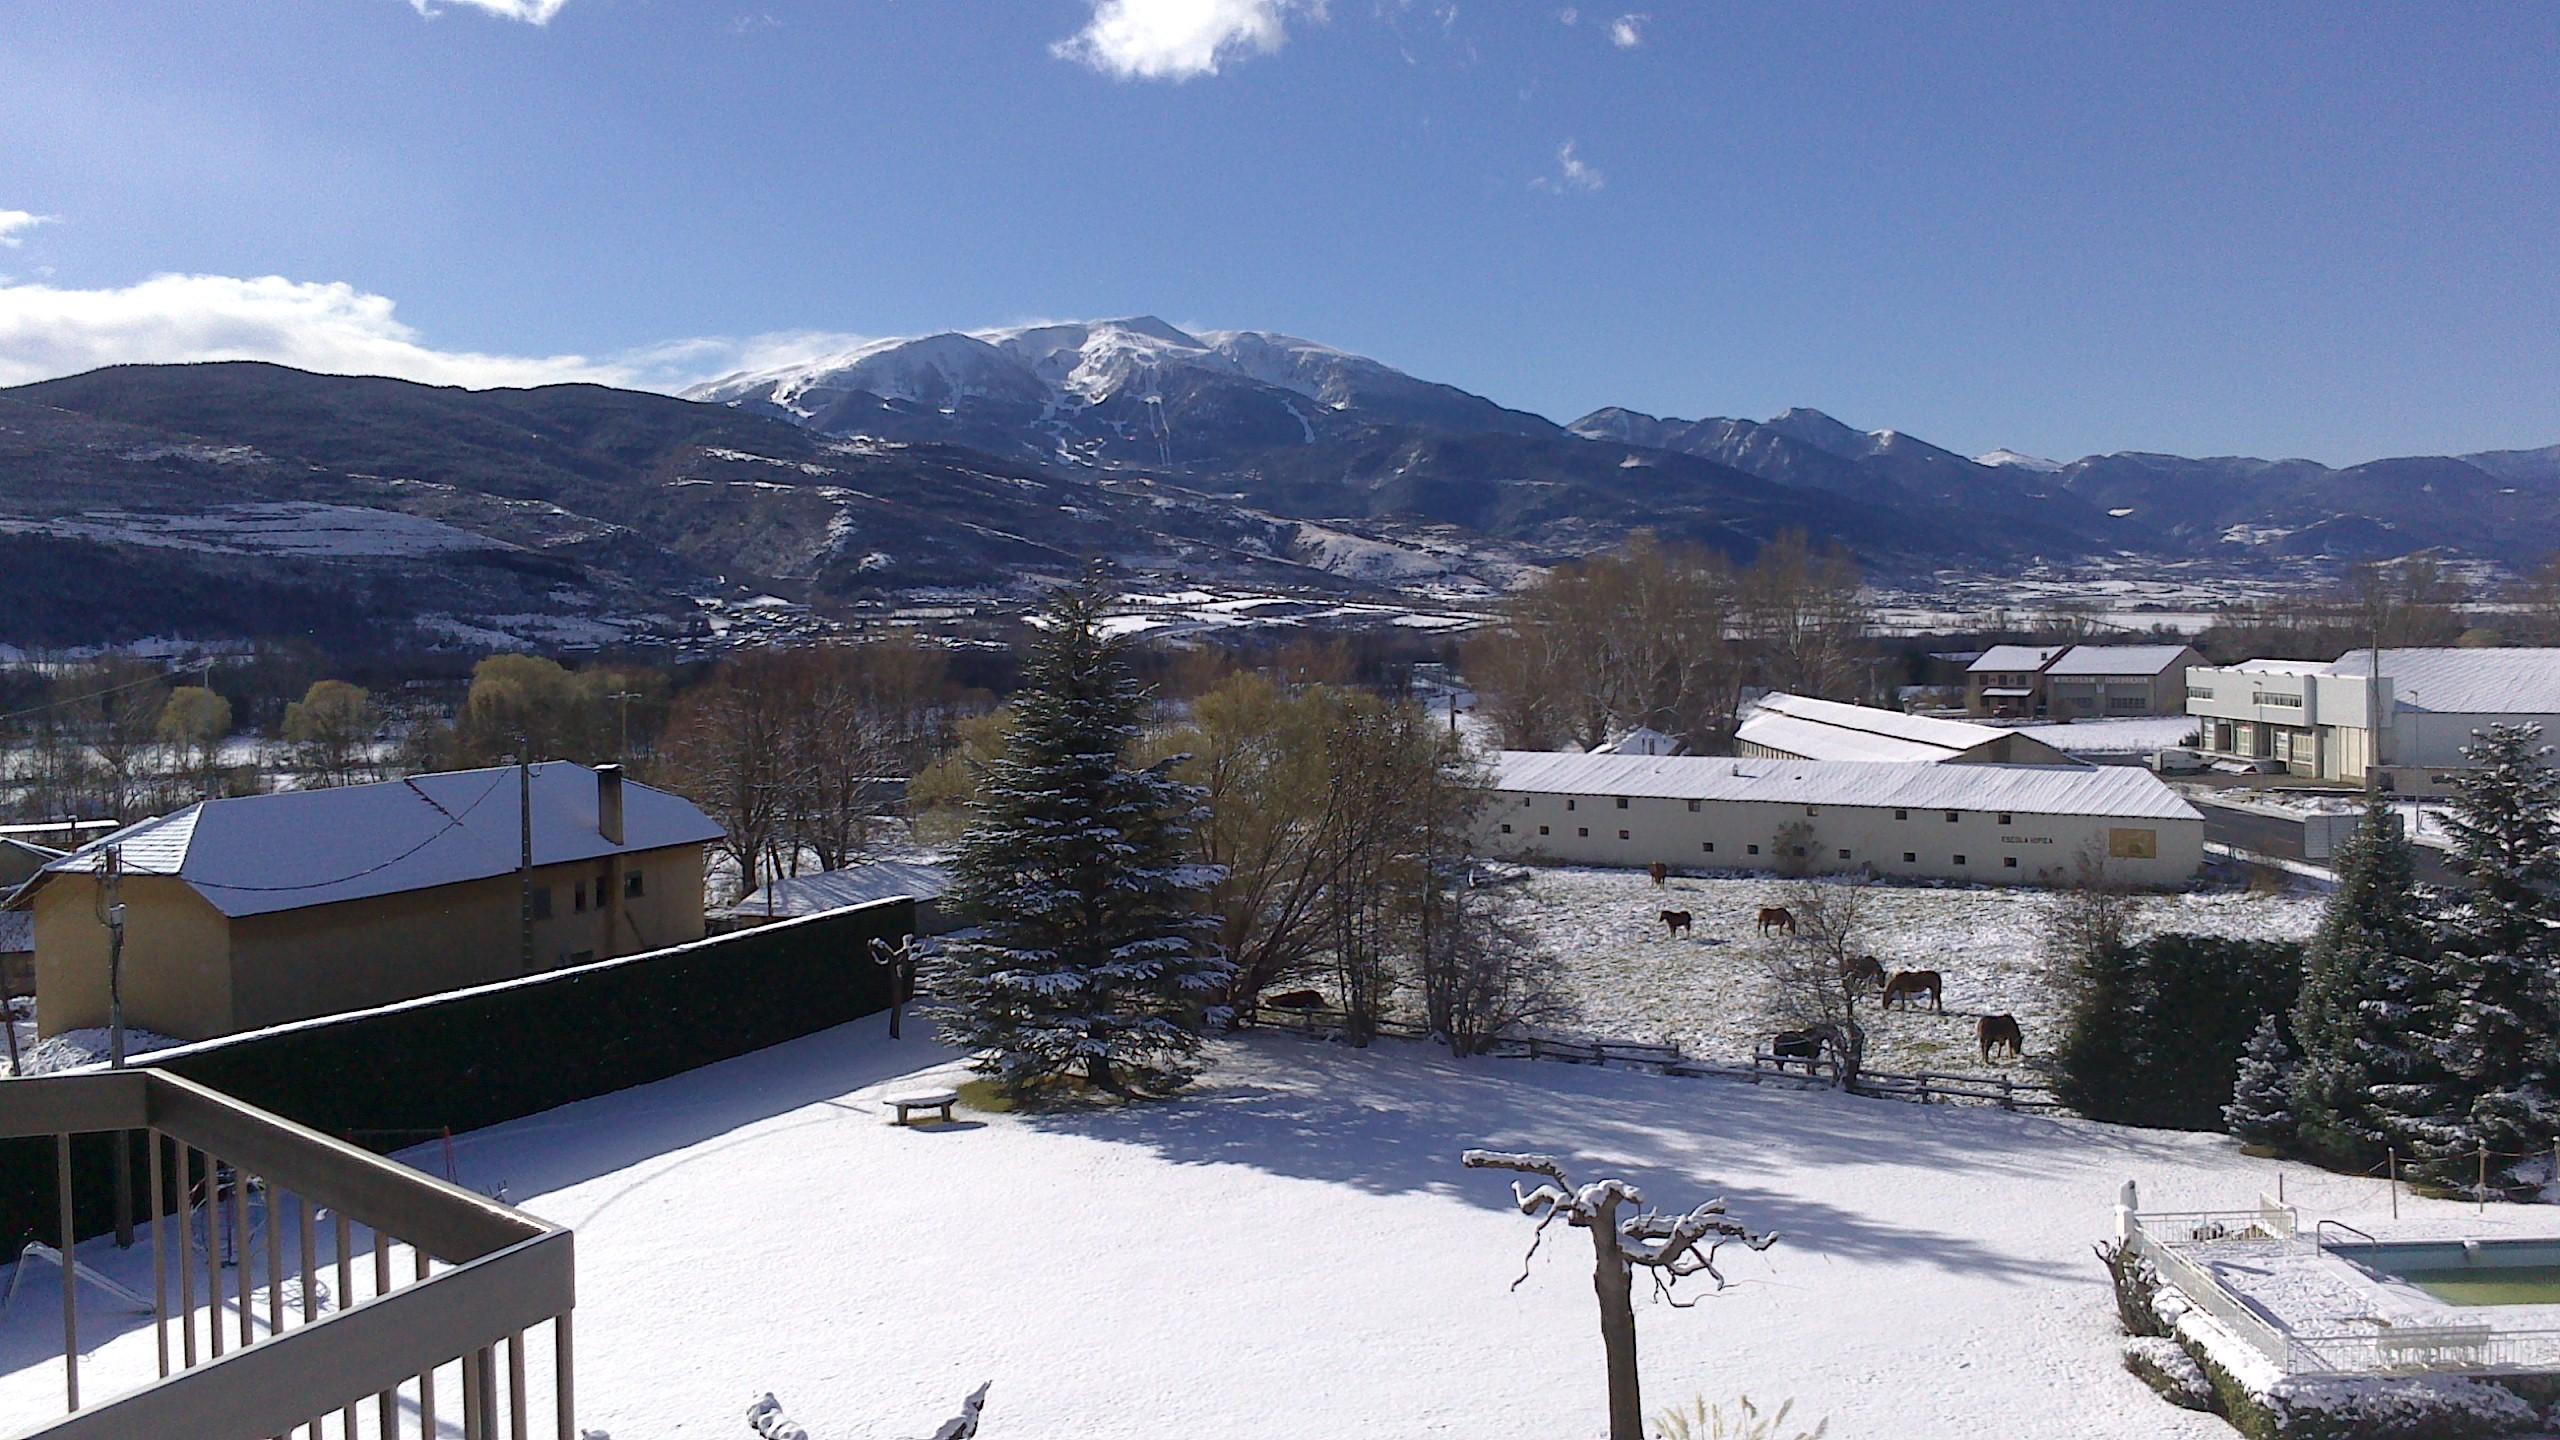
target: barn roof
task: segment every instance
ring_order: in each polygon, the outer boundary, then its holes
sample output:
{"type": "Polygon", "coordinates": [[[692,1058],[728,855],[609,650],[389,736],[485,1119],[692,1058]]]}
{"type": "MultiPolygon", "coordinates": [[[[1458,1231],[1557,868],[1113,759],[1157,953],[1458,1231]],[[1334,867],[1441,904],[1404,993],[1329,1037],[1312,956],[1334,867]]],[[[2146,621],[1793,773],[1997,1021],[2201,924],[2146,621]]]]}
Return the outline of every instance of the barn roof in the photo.
{"type": "Polygon", "coordinates": [[[2135,676],[2156,677],[2189,653],[2190,647],[2183,644],[2105,646],[2075,645],[2052,663],[2045,672],[2048,676],[2067,677],[2135,676]]]}
{"type": "Polygon", "coordinates": [[[1875,807],[1931,808],[2159,820],[2201,819],[2198,812],[2147,770],[2128,766],[2067,767],[1593,755],[1558,752],[1502,751],[1497,757],[1495,788],[1506,792],[1875,807]]]}
{"type": "Polygon", "coordinates": [[[2037,646],[2005,644],[1992,646],[1981,653],[1968,667],[1968,672],[2037,672],[2064,650],[2063,646],[2037,646]]]}
{"type": "MultiPolygon", "coordinates": [[[[2013,731],[1972,723],[1780,693],[1765,696],[1736,729],[1737,740],[1811,760],[1876,763],[1948,761],[1981,751],[1986,755],[2013,731]]],[[[2054,764],[2076,764],[2075,760],[2030,737],[2018,737],[2018,746],[2049,754],[2054,764]]]]}
{"type": "MultiPolygon", "coordinates": [[[[2442,713],[2491,714],[2560,714],[2560,648],[2385,648],[2380,672],[2389,680],[2400,708],[2442,713]]],[[[2330,672],[2344,677],[2373,674],[2372,651],[2356,649],[2339,658],[2330,672]]]]}
{"type": "Polygon", "coordinates": [[[745,896],[721,913],[744,918],[804,916],[902,896],[922,901],[938,900],[950,887],[950,873],[945,866],[930,863],[886,860],[805,875],[780,878],[745,896]]]}

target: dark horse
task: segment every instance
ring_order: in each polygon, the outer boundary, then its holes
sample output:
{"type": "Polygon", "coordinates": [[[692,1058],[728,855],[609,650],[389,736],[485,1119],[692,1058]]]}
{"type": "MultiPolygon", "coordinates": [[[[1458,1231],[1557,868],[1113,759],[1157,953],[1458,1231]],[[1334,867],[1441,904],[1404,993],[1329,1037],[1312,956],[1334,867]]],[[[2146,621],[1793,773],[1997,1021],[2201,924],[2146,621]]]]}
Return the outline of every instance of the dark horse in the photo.
{"type": "Polygon", "coordinates": [[[1648,874],[1652,885],[1656,888],[1662,888],[1666,886],[1669,875],[1669,868],[1666,863],[1658,861],[1652,863],[1648,868],[1648,874]]]}
{"type": "Polygon", "coordinates": [[[1808,1030],[1789,1030],[1778,1032],[1771,1038],[1770,1051],[1779,1071],[1783,1074],[1790,1061],[1803,1061],[1809,1074],[1816,1069],[1822,1053],[1823,1039],[1817,1032],[1808,1030]]]}
{"type": "Polygon", "coordinates": [[[1896,972],[1886,984],[1880,1002],[1881,1008],[1892,1008],[1897,998],[1902,1000],[1904,1008],[1910,1008],[1919,996],[1925,993],[1930,1000],[1933,1011],[1943,1013],[1941,974],[1933,970],[1907,970],[1896,972]]]}
{"type": "Polygon", "coordinates": [[[1684,910],[1662,910],[1659,915],[1659,919],[1666,927],[1669,938],[1675,938],[1692,927],[1692,913],[1684,910]]]}
{"type": "Polygon", "coordinates": [[[1843,960],[1841,967],[1841,976],[1845,984],[1853,987],[1861,985],[1880,990],[1886,985],[1887,974],[1880,962],[1871,955],[1860,955],[1843,960]]]}
{"type": "Polygon", "coordinates": [[[2012,1014],[1986,1014],[1979,1018],[1977,1024],[1977,1039],[1983,1063],[1989,1063],[1993,1050],[2004,1047],[2013,1060],[2022,1054],[2023,1036],[2019,1023],[2012,1014]]]}

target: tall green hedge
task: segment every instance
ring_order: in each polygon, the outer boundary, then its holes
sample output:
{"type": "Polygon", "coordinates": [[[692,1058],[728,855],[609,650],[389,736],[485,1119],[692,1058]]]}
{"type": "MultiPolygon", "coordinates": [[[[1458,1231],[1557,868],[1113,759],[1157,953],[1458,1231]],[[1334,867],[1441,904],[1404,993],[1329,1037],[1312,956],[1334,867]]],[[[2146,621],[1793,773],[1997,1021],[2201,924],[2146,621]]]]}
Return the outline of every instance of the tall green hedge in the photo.
{"type": "Polygon", "coordinates": [[[2252,941],[2166,933],[2089,958],[2074,987],[2056,1055],[2058,1096],[2092,1119],[2158,1128],[2215,1131],[2223,1129],[2222,1108],[2230,1101],[2242,1052],[2264,1016],[2290,1014],[2302,977],[2302,945],[2292,942],[2252,941]]]}
{"type": "MultiPolygon", "coordinates": [[[[659,1079],[876,1013],[889,1003],[888,973],[869,958],[869,941],[912,932],[913,902],[889,901],[527,978],[198,1044],[154,1057],[150,1063],[297,1122],[377,1150],[397,1149],[448,1128],[459,1133],[659,1079]]],[[[53,1241],[58,1226],[54,1142],[39,1138],[0,1142],[0,1241],[11,1255],[28,1237],[53,1241]]],[[[99,1135],[75,1142],[76,1200],[81,1231],[99,1234],[111,1226],[109,1140],[99,1135]]]]}

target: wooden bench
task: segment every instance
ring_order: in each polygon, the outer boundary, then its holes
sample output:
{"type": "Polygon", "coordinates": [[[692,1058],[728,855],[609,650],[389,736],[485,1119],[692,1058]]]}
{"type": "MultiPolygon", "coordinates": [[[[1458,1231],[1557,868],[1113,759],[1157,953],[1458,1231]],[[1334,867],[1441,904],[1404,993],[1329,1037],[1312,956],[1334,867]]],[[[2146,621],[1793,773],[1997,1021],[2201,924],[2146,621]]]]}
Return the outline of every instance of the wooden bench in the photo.
{"type": "Polygon", "coordinates": [[[957,1099],[956,1091],[938,1090],[913,1093],[890,1097],[888,1102],[896,1111],[896,1123],[902,1126],[909,1125],[914,1112],[922,1110],[935,1110],[941,1122],[948,1123],[953,1120],[952,1111],[957,1099]]]}

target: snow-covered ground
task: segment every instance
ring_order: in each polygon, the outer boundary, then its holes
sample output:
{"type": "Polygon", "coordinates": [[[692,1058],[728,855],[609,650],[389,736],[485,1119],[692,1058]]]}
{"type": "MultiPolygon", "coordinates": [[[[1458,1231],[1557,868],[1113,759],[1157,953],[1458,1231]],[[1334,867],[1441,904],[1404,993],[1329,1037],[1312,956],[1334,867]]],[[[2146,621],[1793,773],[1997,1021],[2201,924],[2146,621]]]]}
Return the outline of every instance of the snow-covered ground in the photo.
{"type": "MultiPolygon", "coordinates": [[[[2169,1408],[2121,1370],[2107,1284],[2089,1252],[2126,1177],[2157,1210],[2251,1206],[2277,1170],[2218,1138],[1531,1062],[1456,1061],[1414,1042],[1385,1042],[1365,1052],[1273,1035],[1218,1046],[1211,1075],[1186,1099],[1122,1110],[1028,1117],[971,1115],[949,1129],[892,1127],[882,1097],[950,1076],[947,1055],[922,1041],[887,1042],[873,1019],[662,1082],[456,1138],[462,1181],[577,1229],[579,1421],[623,1440],[742,1436],[746,1407],[767,1389],[820,1440],[925,1433],[981,1381],[991,1381],[986,1440],[1598,1435],[1603,1384],[1586,1248],[1556,1234],[1513,1290],[1531,1234],[1500,1179],[1457,1166],[1469,1145],[1556,1152],[1581,1176],[1623,1174],[1664,1207],[1726,1195],[1737,1216],[1784,1237],[1766,1254],[1725,1256],[1735,1287],[1688,1310],[1639,1302],[1648,1408],[1747,1395],[1849,1437],[1974,1440],[1987,1433],[2117,1440],[2228,1436],[2222,1421],[2169,1408]]],[[[46,1417],[61,1395],[49,1271],[0,1320],[0,1428],[46,1417]]],[[[101,1303],[83,1309],[91,1394],[148,1377],[150,1330],[101,1303]]],[[[2369,1218],[2384,1202],[2378,1185],[2294,1170],[2289,1194],[2309,1212],[2369,1218]]],[[[82,1258],[148,1289],[149,1252],[91,1245],[82,1258]]]]}
{"type": "MultiPolygon", "coordinates": [[[[1760,906],[1783,903],[1785,882],[1763,877],[1674,878],[1660,891],[1639,871],[1576,867],[1540,867],[1521,888],[1525,918],[1557,957],[1583,1032],[1635,1040],[1676,1042],[1692,1054],[1739,1064],[1774,1027],[1765,1011],[1769,993],[1755,921],[1760,906]],[[1691,912],[1694,933],[1672,940],[1657,917],[1665,908],[1691,912]]],[[[2058,1029],[2060,1002],[2038,947],[2056,894],[2036,889],[1878,885],[1867,887],[1875,954],[1887,969],[1936,969],[1944,978],[1946,1015],[1899,1010],[1877,1015],[1870,1026],[1870,1065],[1886,1070],[1996,1073],[2004,1066],[1981,1067],[1973,1034],[1977,1015],[2006,1012],[2019,1018],[2027,1042],[2022,1071],[2038,1072],[2058,1029]]],[[[2140,929],[2275,939],[2305,939],[2317,925],[2322,896],[2204,890],[2138,898],[2140,929]]]]}

